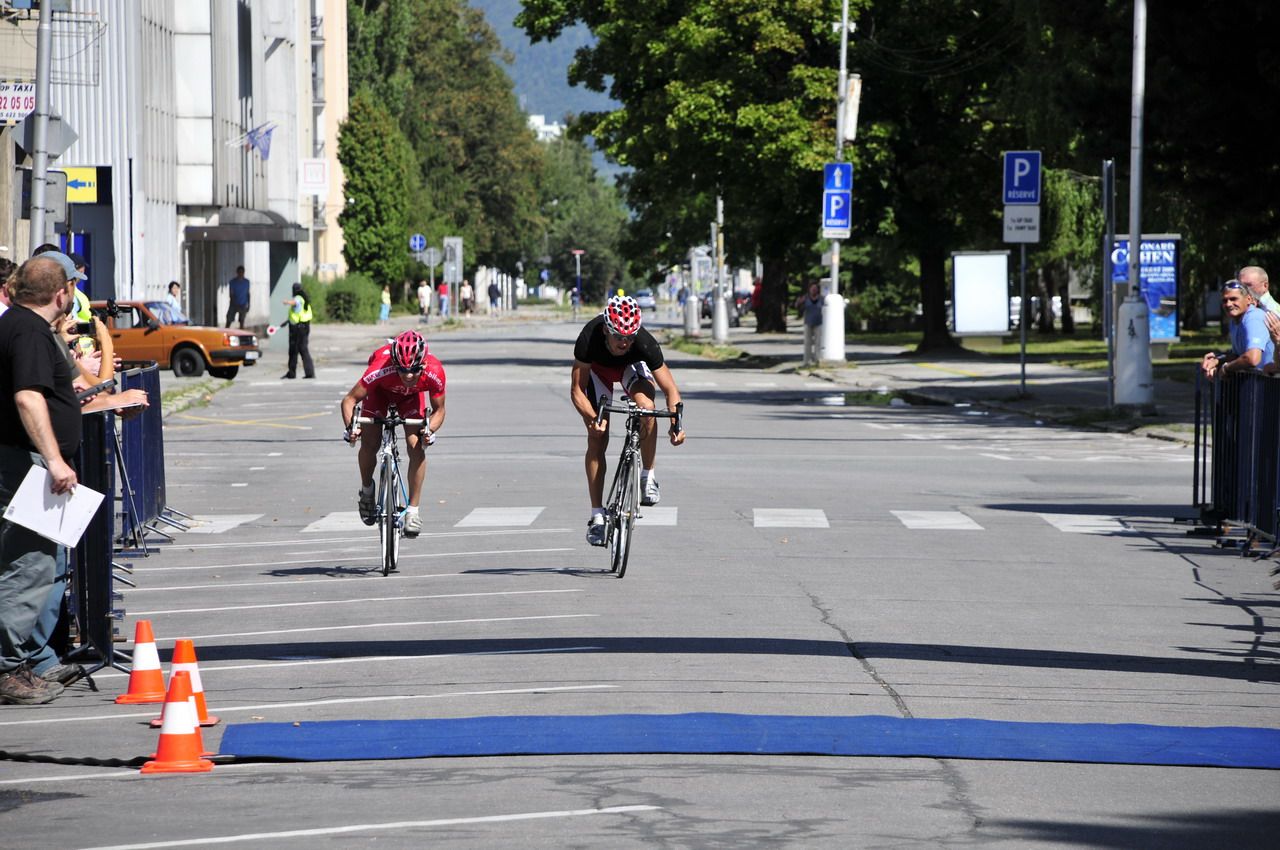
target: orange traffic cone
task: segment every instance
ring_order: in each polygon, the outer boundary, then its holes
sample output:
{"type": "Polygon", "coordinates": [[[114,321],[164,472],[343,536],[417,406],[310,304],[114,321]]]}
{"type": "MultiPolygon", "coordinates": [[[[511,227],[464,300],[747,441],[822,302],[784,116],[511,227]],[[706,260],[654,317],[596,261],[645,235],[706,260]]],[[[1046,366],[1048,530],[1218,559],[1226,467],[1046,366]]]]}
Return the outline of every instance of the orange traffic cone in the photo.
{"type": "MultiPolygon", "coordinates": [[[[179,671],[185,671],[189,673],[197,711],[198,722],[200,726],[214,726],[220,721],[219,717],[209,715],[193,643],[190,639],[180,639],[176,641],[170,667],[170,676],[179,671]]],[[[163,709],[161,716],[149,722],[153,728],[161,727],[163,722],[163,709]]]]}
{"type": "Polygon", "coordinates": [[[192,697],[189,674],[184,671],[179,671],[173,674],[170,688],[165,702],[164,719],[154,760],[146,762],[141,769],[141,773],[187,773],[212,771],[213,763],[201,757],[203,748],[192,697]]]}
{"type": "Polygon", "coordinates": [[[133,663],[127,691],[114,700],[118,704],[162,703],[166,700],[164,681],[151,625],[148,620],[139,620],[136,625],[134,644],[133,663]]]}

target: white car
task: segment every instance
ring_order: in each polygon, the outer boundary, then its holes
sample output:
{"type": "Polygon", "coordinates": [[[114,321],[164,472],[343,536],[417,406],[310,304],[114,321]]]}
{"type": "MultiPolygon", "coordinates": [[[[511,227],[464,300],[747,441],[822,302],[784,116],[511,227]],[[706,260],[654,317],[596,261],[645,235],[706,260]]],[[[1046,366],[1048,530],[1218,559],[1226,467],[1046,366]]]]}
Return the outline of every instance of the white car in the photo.
{"type": "Polygon", "coordinates": [[[652,309],[656,308],[656,302],[651,289],[642,289],[635,292],[634,297],[638,304],[643,309],[652,309]]]}

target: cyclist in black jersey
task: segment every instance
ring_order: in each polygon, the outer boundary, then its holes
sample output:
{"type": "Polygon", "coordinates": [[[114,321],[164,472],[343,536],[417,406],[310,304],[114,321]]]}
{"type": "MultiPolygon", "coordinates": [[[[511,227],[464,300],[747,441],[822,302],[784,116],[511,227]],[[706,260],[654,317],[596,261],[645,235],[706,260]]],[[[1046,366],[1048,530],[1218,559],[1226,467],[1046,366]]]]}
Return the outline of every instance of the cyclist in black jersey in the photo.
{"type": "MultiPolygon", "coordinates": [[[[662,390],[668,409],[674,411],[681,397],[673,375],[665,363],[660,345],[649,332],[641,327],[641,311],[635,300],[627,295],[610,297],[603,313],[587,322],[576,341],[571,386],[571,401],[587,427],[586,474],[592,510],[588,525],[587,542],[603,547],[605,538],[605,520],[603,504],[606,467],[605,453],[608,445],[608,422],[597,424],[597,408],[601,396],[612,398],[613,383],[621,384],[623,391],[641,407],[655,409],[656,390],[662,390]]],[[[654,473],[658,429],[653,419],[645,419],[641,434],[641,505],[656,505],[660,497],[658,482],[654,473]]],[[[685,441],[685,431],[670,431],[671,445],[679,445],[685,441]]]]}

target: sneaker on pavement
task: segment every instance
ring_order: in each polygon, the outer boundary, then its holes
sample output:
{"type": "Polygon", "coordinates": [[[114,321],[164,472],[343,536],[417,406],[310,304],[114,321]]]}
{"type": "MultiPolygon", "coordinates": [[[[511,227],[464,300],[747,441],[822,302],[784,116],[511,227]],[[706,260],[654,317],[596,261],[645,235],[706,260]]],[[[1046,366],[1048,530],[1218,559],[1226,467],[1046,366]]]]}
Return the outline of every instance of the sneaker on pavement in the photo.
{"type": "Polygon", "coordinates": [[[660,500],[659,486],[655,474],[651,474],[642,481],[642,485],[641,506],[653,506],[658,504],[660,500]]]}
{"type": "Polygon", "coordinates": [[[62,684],[50,682],[34,675],[28,665],[24,664],[14,670],[0,676],[0,703],[24,705],[35,705],[49,703],[58,697],[65,690],[62,684]]]}
{"type": "Polygon", "coordinates": [[[358,495],[358,508],[361,521],[367,526],[372,526],[376,520],[376,504],[373,492],[367,494],[362,490],[358,495]]]}
{"type": "Polygon", "coordinates": [[[603,547],[605,545],[606,531],[605,515],[601,514],[595,514],[588,523],[588,529],[586,535],[586,539],[589,544],[593,546],[603,547]]]}
{"type": "Polygon", "coordinates": [[[85,668],[79,664],[66,664],[58,663],[42,672],[38,672],[36,675],[47,682],[55,682],[64,686],[70,685],[87,675],[85,668]]]}
{"type": "Polygon", "coordinates": [[[416,538],[421,533],[422,527],[422,522],[420,514],[416,511],[411,513],[406,513],[403,529],[404,536],[408,538],[416,538]]]}

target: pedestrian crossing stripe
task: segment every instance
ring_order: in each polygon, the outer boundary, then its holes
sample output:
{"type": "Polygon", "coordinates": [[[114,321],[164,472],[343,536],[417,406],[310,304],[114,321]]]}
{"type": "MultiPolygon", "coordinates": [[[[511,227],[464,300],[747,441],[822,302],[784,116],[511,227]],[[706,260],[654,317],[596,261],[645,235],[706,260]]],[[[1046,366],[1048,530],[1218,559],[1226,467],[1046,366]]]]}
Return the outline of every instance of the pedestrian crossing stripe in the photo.
{"type": "Polygon", "coordinates": [[[217,516],[203,515],[196,515],[192,517],[190,527],[186,528],[187,533],[200,534],[214,534],[223,533],[243,524],[260,519],[264,514],[234,514],[217,516]]]}
{"type": "Polygon", "coordinates": [[[639,516],[636,525],[664,526],[677,526],[677,507],[651,507],[641,507],[639,516]]]}
{"type": "Polygon", "coordinates": [[[537,507],[487,507],[475,508],[466,516],[456,523],[454,527],[483,527],[528,526],[532,524],[545,507],[537,507]]]}
{"type": "Polygon", "coordinates": [[[1064,532],[1071,533],[1108,534],[1125,533],[1130,530],[1123,522],[1111,515],[1042,514],[1038,515],[1045,521],[1064,532]]]}
{"type": "MultiPolygon", "coordinates": [[[[540,506],[519,507],[483,507],[474,509],[452,525],[456,528],[526,528],[532,526],[546,509],[540,506]]],[[[1138,533],[1122,519],[1113,515],[1040,513],[1034,515],[1063,533],[1110,535],[1138,533]]],[[[960,511],[891,510],[891,514],[907,529],[922,531],[981,531],[986,529],[971,517],[960,511]]],[[[773,508],[753,508],[753,526],[757,528],[830,528],[830,521],[822,509],[773,508]]],[[[194,516],[184,534],[222,534],[262,518],[265,514],[201,515],[194,516]]],[[[355,510],[331,512],[301,528],[302,534],[369,531],[355,510]]],[[[641,507],[637,525],[674,527],[678,525],[678,507],[664,506],[641,507]]],[[[424,519],[429,523],[449,521],[436,511],[428,510],[424,519]]]]}
{"type": "Polygon", "coordinates": [[[769,508],[754,508],[753,513],[753,526],[759,528],[828,528],[829,524],[825,512],[818,509],[791,509],[769,508]]]}
{"type": "Polygon", "coordinates": [[[923,530],[984,530],[982,526],[964,513],[957,511],[938,511],[896,510],[891,512],[903,525],[910,529],[923,530]]]}

